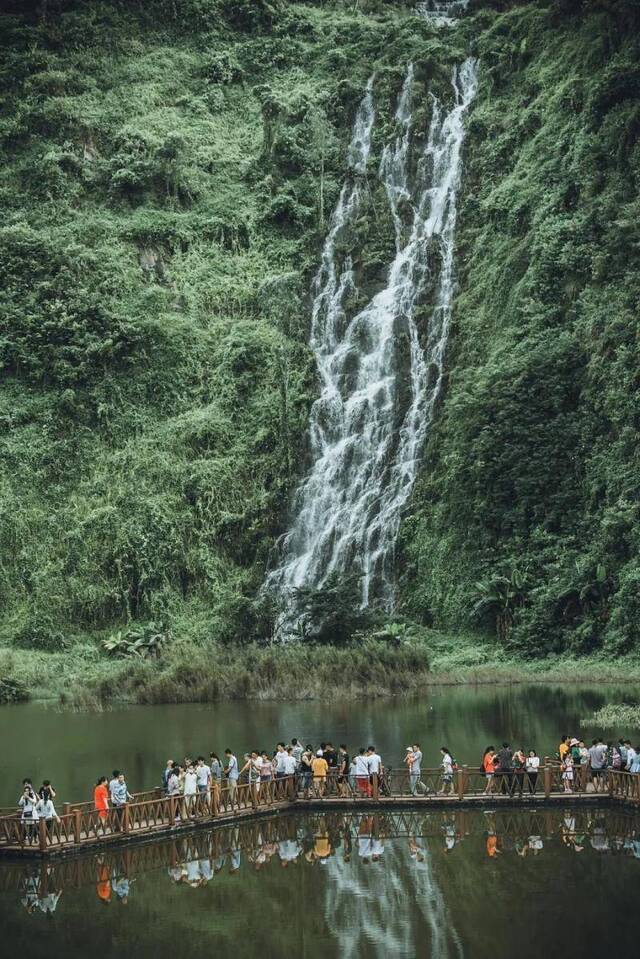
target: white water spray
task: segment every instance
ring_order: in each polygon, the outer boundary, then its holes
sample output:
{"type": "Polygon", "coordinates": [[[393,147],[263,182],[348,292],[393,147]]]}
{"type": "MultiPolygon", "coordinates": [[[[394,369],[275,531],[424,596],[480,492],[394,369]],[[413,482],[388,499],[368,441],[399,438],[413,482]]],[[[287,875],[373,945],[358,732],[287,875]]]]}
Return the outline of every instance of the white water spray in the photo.
{"type": "Polygon", "coordinates": [[[389,609],[393,601],[393,552],[402,512],[415,480],[419,458],[441,386],[453,291],[453,249],[465,114],[476,90],[475,62],[471,58],[453,71],[454,106],[447,112],[434,96],[430,132],[411,185],[410,171],[413,68],[410,64],[396,110],[397,137],[383,152],[379,173],[391,207],[396,233],[396,254],[388,270],[385,287],[347,323],[345,302],[355,288],[352,258],[340,251],[340,240],[354,224],[360,211],[374,118],[371,78],[357,116],[349,152],[350,179],[344,185],[332,217],[315,281],[310,340],[318,365],[322,390],[311,411],[309,440],[313,463],[296,496],[294,523],[281,542],[281,562],[269,575],[265,585],[293,604],[282,623],[296,618],[293,595],[297,587],[322,587],[331,575],[357,571],[362,583],[361,602],[365,607],[375,596],[389,609]],[[413,314],[428,281],[436,276],[434,308],[423,336],[426,351],[422,347],[413,314]]]}

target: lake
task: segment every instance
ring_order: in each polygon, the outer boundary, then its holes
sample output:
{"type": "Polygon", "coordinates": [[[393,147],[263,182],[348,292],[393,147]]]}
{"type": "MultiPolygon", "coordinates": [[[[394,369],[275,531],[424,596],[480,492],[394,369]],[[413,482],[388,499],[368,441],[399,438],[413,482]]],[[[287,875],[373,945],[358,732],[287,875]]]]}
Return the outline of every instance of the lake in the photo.
{"type": "Polygon", "coordinates": [[[8,955],[83,958],[91,948],[104,957],[175,957],[203,952],[226,957],[339,957],[343,959],[443,957],[512,957],[624,955],[635,955],[640,887],[640,818],[621,812],[549,808],[536,811],[422,812],[281,815],[258,823],[198,832],[194,835],[45,864],[0,865],[0,920],[8,955]]]}
{"type": "MultiPolygon", "coordinates": [[[[83,958],[90,947],[105,957],[172,957],[204,951],[228,957],[416,957],[579,957],[636,950],[640,896],[640,823],[636,816],[616,810],[544,808],[519,812],[487,808],[484,812],[441,811],[389,814],[284,814],[259,823],[196,832],[191,836],[47,863],[0,863],[0,921],[9,955],[83,958]]],[[[41,703],[0,709],[0,736],[5,746],[0,804],[14,803],[23,777],[50,778],[58,790],[58,803],[90,798],[96,776],[117,766],[126,771],[129,788],[135,791],[158,784],[166,759],[233,748],[239,754],[254,746],[271,749],[278,739],[344,742],[352,749],[375,742],[387,765],[400,765],[409,742],[420,741],[427,765],[439,762],[439,747],[446,743],[460,762],[476,766],[486,745],[504,740],[553,756],[562,732],[592,737],[598,730],[579,727],[579,721],[606,702],[637,700],[636,688],[525,685],[429,688],[421,698],[327,703],[252,703],[115,708],[101,713],[64,712],[41,703]]]]}

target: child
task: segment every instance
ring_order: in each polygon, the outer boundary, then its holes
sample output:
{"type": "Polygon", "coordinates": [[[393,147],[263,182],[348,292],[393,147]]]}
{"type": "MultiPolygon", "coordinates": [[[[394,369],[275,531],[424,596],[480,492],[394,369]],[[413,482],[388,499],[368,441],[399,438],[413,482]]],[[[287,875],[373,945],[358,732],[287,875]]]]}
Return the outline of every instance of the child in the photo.
{"type": "Polygon", "coordinates": [[[565,755],[562,767],[562,778],[564,782],[564,790],[567,794],[572,792],[572,785],[574,777],[574,762],[569,750],[565,755]]]}

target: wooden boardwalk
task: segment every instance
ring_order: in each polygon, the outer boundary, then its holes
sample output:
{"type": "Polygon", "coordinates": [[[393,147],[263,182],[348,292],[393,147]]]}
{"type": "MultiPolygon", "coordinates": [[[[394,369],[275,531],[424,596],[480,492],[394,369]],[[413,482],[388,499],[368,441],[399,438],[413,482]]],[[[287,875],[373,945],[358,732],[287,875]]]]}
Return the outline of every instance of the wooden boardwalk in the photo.
{"type": "Polygon", "coordinates": [[[330,775],[326,781],[312,784],[308,791],[292,776],[261,783],[241,783],[234,789],[228,785],[214,785],[207,795],[188,798],[164,796],[159,789],[139,794],[125,806],[101,814],[88,802],[65,805],[59,819],[26,824],[14,810],[0,810],[0,856],[13,858],[63,856],[83,851],[177,835],[195,830],[247,822],[275,814],[301,812],[371,810],[386,811],[405,809],[478,809],[518,807],[528,809],[559,805],[612,806],[640,809],[640,775],[611,770],[595,783],[577,779],[573,793],[564,792],[559,765],[548,762],[533,782],[527,775],[495,776],[493,792],[486,794],[486,779],[478,771],[463,767],[458,769],[444,795],[441,770],[423,770],[419,781],[412,780],[405,771],[393,770],[380,777],[375,775],[355,789],[345,778],[330,775]]]}

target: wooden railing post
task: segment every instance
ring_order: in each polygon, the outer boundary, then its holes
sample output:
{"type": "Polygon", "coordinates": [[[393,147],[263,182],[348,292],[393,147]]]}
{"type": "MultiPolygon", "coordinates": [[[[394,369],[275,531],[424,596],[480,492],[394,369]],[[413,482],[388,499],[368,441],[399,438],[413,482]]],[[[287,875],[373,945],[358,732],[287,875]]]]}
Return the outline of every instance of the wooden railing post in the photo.
{"type": "Polygon", "coordinates": [[[74,841],[77,845],[81,840],[81,813],[80,809],[73,809],[74,819],[74,841]]]}
{"type": "Polygon", "coordinates": [[[125,803],[123,808],[122,823],[122,833],[129,833],[129,804],[125,803]]]}
{"type": "Polygon", "coordinates": [[[544,794],[547,800],[550,796],[551,792],[552,778],[552,772],[551,768],[545,760],[545,765],[543,769],[543,776],[544,794]]]}
{"type": "Polygon", "coordinates": [[[610,797],[613,797],[615,792],[614,787],[615,780],[616,774],[612,769],[608,771],[607,781],[608,793],[610,797]]]}
{"type": "Polygon", "coordinates": [[[45,819],[40,818],[38,822],[39,840],[39,848],[41,852],[46,851],[47,841],[47,828],[45,819]]]}
{"type": "Polygon", "coordinates": [[[251,803],[253,809],[257,809],[258,805],[258,792],[256,783],[251,783],[250,787],[251,803]]]}
{"type": "Polygon", "coordinates": [[[71,811],[71,805],[69,802],[65,802],[64,804],[63,802],[63,815],[69,815],[71,811]]]}
{"type": "Polygon", "coordinates": [[[459,767],[456,773],[457,789],[458,800],[462,800],[464,797],[465,785],[466,767],[459,767]]]}
{"type": "Polygon", "coordinates": [[[379,774],[374,772],[372,775],[372,798],[375,802],[379,801],[379,774]]]}
{"type": "Polygon", "coordinates": [[[295,783],[295,776],[291,775],[288,780],[288,797],[291,802],[295,802],[297,798],[295,783]]]}
{"type": "Polygon", "coordinates": [[[212,817],[216,817],[218,815],[219,801],[219,788],[217,783],[212,785],[211,790],[211,813],[212,817]]]}

